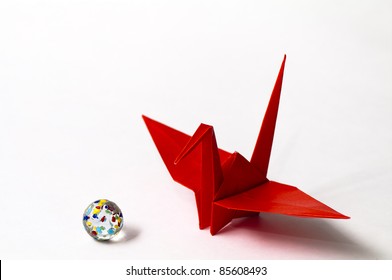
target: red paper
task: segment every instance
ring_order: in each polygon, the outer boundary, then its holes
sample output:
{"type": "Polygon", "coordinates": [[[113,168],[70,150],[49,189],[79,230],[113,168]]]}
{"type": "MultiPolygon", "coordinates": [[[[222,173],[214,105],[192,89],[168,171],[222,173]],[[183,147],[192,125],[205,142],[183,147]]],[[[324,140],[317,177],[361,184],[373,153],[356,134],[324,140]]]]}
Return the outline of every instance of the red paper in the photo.
{"type": "Polygon", "coordinates": [[[267,174],[278,110],[286,56],[285,56],[272,93],[260,131],[252,157],[250,162],[237,152],[231,154],[218,148],[213,127],[202,123],[192,137],[170,127],[144,116],[143,118],[158,150],[168,170],[175,181],[194,191],[197,205],[200,229],[210,226],[210,231],[213,236],[234,218],[250,216],[263,212],[267,212],[302,217],[325,218],[345,219],[349,218],[308,195],[295,187],[268,180],[267,174]]]}

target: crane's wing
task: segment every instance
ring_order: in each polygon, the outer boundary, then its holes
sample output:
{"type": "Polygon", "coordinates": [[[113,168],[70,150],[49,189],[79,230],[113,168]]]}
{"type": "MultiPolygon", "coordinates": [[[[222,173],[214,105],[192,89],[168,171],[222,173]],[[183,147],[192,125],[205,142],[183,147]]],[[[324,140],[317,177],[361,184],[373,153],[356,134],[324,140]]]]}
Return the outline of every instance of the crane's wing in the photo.
{"type": "Polygon", "coordinates": [[[263,212],[282,214],[286,215],[303,217],[324,218],[347,219],[349,218],[303,192],[295,187],[273,181],[269,181],[265,183],[233,196],[214,202],[215,205],[229,209],[242,211],[263,212]]]}

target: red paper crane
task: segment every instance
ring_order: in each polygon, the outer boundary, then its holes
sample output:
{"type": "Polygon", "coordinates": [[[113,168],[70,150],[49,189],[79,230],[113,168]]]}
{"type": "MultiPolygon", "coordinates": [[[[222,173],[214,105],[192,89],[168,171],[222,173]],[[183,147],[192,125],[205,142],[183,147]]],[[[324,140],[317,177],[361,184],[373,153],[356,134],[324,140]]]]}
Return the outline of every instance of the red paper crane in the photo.
{"type": "Polygon", "coordinates": [[[349,218],[308,195],[295,187],[268,180],[267,173],[273,140],[282,84],[286,55],[280,69],[264,118],[252,157],[250,162],[237,152],[231,154],[223,150],[218,149],[213,127],[202,123],[192,137],[147,117],[143,116],[144,121],[167,168],[174,180],[194,191],[197,205],[200,230],[209,226],[212,236],[235,218],[250,216],[262,212],[267,212],[302,217],[325,218],[345,219],[349,218]]]}

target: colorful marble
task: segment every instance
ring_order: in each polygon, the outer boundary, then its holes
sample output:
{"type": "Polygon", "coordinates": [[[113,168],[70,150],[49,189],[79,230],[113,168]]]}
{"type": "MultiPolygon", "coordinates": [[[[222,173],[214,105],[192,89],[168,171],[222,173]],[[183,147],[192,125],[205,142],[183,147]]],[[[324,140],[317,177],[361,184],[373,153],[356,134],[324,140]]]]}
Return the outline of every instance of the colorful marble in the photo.
{"type": "Polygon", "coordinates": [[[84,212],[83,217],[83,223],[84,227],[89,235],[94,238],[98,240],[108,240],[112,238],[119,233],[123,226],[123,216],[121,211],[119,207],[113,202],[106,199],[101,199],[96,201],[95,201],[88,206],[84,212]]]}

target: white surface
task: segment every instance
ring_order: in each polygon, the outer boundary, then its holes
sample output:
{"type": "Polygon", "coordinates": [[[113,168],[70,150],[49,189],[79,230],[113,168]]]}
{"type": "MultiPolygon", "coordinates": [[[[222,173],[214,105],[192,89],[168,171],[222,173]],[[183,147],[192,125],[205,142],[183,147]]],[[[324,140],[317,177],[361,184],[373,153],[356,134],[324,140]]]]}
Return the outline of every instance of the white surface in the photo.
{"type": "Polygon", "coordinates": [[[244,259],[392,259],[392,5],[390,1],[316,1],[276,1],[268,4],[263,1],[128,1],[26,1],[0,1],[0,187],[2,222],[0,237],[0,258],[77,259],[244,259]],[[274,215],[235,221],[216,236],[199,230],[195,204],[192,192],[172,181],[141,119],[142,113],[192,135],[201,121],[214,126],[219,146],[229,151],[236,150],[250,158],[269,96],[285,52],[287,59],[280,110],[268,178],[294,185],[344,214],[351,216],[351,220],[304,219],[274,215]],[[85,233],[81,221],[84,208],[97,198],[108,198],[116,202],[124,212],[126,225],[123,236],[117,242],[97,243],[85,233]]]}

